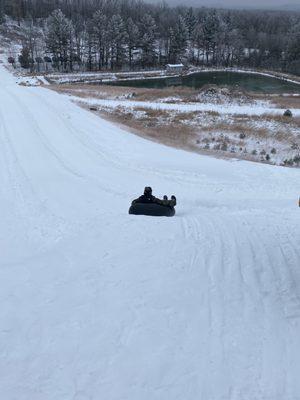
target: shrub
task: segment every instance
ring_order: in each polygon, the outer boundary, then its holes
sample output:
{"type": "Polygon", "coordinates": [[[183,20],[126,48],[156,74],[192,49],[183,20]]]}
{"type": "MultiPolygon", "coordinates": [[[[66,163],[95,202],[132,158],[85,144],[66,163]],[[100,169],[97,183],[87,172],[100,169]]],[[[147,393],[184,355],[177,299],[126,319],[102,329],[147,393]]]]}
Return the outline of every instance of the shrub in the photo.
{"type": "Polygon", "coordinates": [[[228,146],[227,142],[223,141],[225,142],[222,142],[221,146],[221,150],[223,151],[227,151],[228,150],[228,146]]]}
{"type": "Polygon", "coordinates": [[[246,138],[246,134],[244,133],[240,133],[239,138],[241,139],[245,139],[246,138]]]}
{"type": "Polygon", "coordinates": [[[253,155],[257,155],[257,150],[253,149],[255,150],[252,150],[251,154],[253,155]]]}
{"type": "Polygon", "coordinates": [[[294,162],[293,159],[286,159],[283,161],[284,165],[292,166],[294,162]]]}
{"type": "Polygon", "coordinates": [[[276,154],[277,150],[274,148],[271,149],[271,154],[276,154]]]}
{"type": "Polygon", "coordinates": [[[284,113],[283,115],[286,117],[292,117],[293,115],[291,111],[292,110],[287,109],[284,113]]]}
{"type": "Polygon", "coordinates": [[[266,157],[265,157],[268,162],[270,159],[270,155],[268,154],[266,154],[266,157]]]}
{"type": "Polygon", "coordinates": [[[21,51],[21,53],[19,57],[19,61],[21,65],[22,68],[27,69],[31,67],[33,63],[33,61],[30,57],[30,51],[28,47],[26,46],[24,46],[21,51]]]}
{"type": "Polygon", "coordinates": [[[299,166],[300,162],[300,155],[298,154],[293,158],[293,162],[299,166]]]}

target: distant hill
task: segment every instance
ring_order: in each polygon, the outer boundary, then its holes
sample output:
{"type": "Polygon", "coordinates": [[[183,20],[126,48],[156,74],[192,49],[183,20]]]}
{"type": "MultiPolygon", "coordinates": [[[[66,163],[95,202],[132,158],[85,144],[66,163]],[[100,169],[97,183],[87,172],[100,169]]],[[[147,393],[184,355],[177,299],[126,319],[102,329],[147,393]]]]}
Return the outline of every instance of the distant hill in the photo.
{"type": "MultiPolygon", "coordinates": [[[[300,11],[300,4],[292,3],[285,3],[274,0],[272,6],[268,1],[264,0],[260,1],[256,0],[250,4],[246,4],[238,0],[217,0],[213,1],[209,0],[187,0],[184,4],[188,6],[199,7],[223,8],[238,9],[264,9],[277,10],[300,11]]],[[[165,0],[168,4],[173,6],[182,5],[182,0],[165,0]]],[[[152,3],[157,3],[161,0],[146,0],[147,2],[152,3]]]]}

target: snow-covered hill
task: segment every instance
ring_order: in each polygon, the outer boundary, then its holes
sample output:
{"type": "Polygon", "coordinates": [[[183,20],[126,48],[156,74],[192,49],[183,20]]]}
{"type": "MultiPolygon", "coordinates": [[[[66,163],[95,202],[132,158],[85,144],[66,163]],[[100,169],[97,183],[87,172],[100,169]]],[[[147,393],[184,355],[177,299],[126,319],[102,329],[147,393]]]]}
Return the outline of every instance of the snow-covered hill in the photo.
{"type": "Polygon", "coordinates": [[[65,97],[46,89],[20,87],[4,68],[0,66],[0,303],[0,393],[4,400],[176,400],[296,400],[300,398],[300,242],[298,198],[299,194],[300,170],[244,162],[218,160],[158,145],[130,134],[78,107],[65,97]],[[173,218],[134,217],[127,214],[130,201],[141,193],[145,185],[151,185],[156,195],[176,194],[178,199],[177,215],[173,218]]]}

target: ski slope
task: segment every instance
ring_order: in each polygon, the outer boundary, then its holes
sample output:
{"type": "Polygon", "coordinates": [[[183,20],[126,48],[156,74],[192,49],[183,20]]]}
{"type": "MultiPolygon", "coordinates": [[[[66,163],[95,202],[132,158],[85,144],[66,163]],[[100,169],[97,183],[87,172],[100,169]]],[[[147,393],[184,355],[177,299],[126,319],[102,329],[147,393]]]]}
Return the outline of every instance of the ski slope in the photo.
{"type": "Polygon", "coordinates": [[[12,76],[0,65],[0,391],[2,400],[300,400],[300,210],[297,205],[300,188],[300,170],[284,168],[233,160],[224,161],[162,146],[135,136],[78,107],[65,97],[43,88],[19,87],[12,76]],[[131,199],[140,195],[145,185],[151,185],[156,196],[177,194],[177,215],[173,218],[134,217],[127,214],[131,199]]]}

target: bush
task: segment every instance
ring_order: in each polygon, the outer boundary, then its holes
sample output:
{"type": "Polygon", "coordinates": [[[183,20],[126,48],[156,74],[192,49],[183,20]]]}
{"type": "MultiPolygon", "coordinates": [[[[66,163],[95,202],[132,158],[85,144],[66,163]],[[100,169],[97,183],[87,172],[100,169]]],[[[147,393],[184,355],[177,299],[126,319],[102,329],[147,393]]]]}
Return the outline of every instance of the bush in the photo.
{"type": "Polygon", "coordinates": [[[278,151],[274,148],[271,149],[271,154],[276,154],[277,152],[278,151]]]}
{"type": "Polygon", "coordinates": [[[222,141],[221,147],[222,152],[223,151],[227,151],[228,149],[228,145],[225,141],[223,143],[222,141]]]}
{"type": "Polygon", "coordinates": [[[246,134],[244,133],[240,133],[239,138],[241,139],[245,139],[246,138],[246,134]]]}
{"type": "Polygon", "coordinates": [[[11,64],[15,64],[15,58],[13,57],[8,57],[8,63],[11,64]]]}
{"type": "Polygon", "coordinates": [[[266,157],[266,161],[269,161],[270,159],[270,155],[268,154],[267,153],[265,159],[266,157]]]}
{"type": "Polygon", "coordinates": [[[299,166],[300,162],[300,155],[298,154],[293,158],[293,162],[299,166]]]}
{"type": "Polygon", "coordinates": [[[294,162],[293,159],[286,159],[283,161],[284,165],[291,166],[292,166],[294,162]]]}
{"type": "Polygon", "coordinates": [[[257,150],[253,149],[255,150],[252,150],[251,154],[253,155],[257,155],[257,150]]]}
{"type": "Polygon", "coordinates": [[[284,113],[283,115],[286,117],[292,117],[293,115],[291,111],[292,110],[287,109],[284,113]]]}
{"type": "Polygon", "coordinates": [[[30,51],[28,47],[26,46],[24,46],[21,51],[21,53],[19,57],[19,61],[21,65],[22,68],[27,69],[33,64],[33,60],[31,60],[30,55],[30,51]]]}

